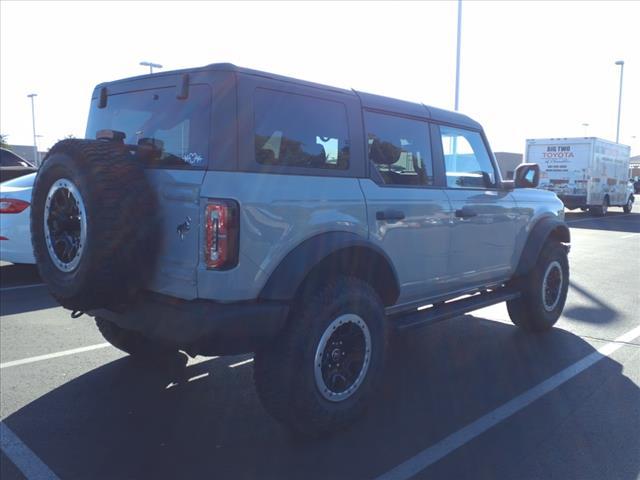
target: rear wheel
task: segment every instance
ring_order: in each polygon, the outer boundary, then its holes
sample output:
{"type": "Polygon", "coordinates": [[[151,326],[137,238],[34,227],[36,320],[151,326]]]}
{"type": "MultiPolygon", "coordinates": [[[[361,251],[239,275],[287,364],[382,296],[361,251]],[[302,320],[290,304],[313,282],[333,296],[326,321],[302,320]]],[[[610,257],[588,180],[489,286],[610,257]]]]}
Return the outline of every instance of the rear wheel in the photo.
{"type": "Polygon", "coordinates": [[[608,196],[605,196],[601,205],[592,207],[590,207],[590,213],[591,213],[595,216],[604,216],[608,213],[609,205],[609,200],[608,196]]]}
{"type": "Polygon", "coordinates": [[[289,323],[280,339],[255,354],[254,377],[257,391],[266,410],[295,433],[314,436],[345,427],[363,414],[380,381],[387,345],[387,330],[382,303],[370,285],[356,278],[342,277],[331,283],[320,287],[316,292],[299,299],[290,316],[289,323]]]}
{"type": "Polygon", "coordinates": [[[634,198],[631,196],[629,196],[628,200],[625,206],[623,206],[623,209],[624,213],[631,213],[631,212],[633,208],[634,198]]]}
{"type": "Polygon", "coordinates": [[[547,241],[540,254],[536,265],[528,275],[519,280],[521,296],[506,303],[509,315],[514,324],[528,331],[537,332],[548,330],[556,323],[562,312],[566,299],[569,282],[569,268],[566,248],[560,243],[556,241],[547,241]]]}

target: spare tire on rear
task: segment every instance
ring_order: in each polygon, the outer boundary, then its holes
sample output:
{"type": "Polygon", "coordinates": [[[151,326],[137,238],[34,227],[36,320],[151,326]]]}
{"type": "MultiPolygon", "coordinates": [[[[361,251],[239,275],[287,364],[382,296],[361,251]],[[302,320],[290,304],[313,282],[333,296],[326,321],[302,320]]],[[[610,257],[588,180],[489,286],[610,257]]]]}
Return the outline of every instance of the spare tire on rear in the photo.
{"type": "Polygon", "coordinates": [[[54,297],[66,308],[81,311],[127,303],[152,273],[157,253],[157,213],[155,195],[146,180],[143,168],[128,147],[121,143],[97,140],[81,140],[71,139],[59,142],[51,149],[37,175],[32,193],[31,220],[32,244],[40,275],[54,297]]]}

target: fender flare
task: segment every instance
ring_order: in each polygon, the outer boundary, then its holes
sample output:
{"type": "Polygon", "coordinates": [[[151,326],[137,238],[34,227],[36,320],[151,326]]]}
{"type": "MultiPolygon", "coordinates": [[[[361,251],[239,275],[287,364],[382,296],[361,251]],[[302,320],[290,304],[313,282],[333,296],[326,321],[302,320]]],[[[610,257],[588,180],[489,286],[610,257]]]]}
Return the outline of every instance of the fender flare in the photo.
{"type": "Polygon", "coordinates": [[[392,305],[397,299],[400,291],[397,274],[392,262],[384,251],[378,246],[354,233],[336,231],[319,234],[306,240],[289,252],[271,274],[261,291],[258,298],[264,300],[290,301],[294,298],[300,286],[312,270],[331,257],[336,263],[330,265],[341,271],[352,271],[348,268],[357,267],[360,274],[366,278],[371,278],[372,285],[380,295],[385,305],[392,305]]]}
{"type": "Polygon", "coordinates": [[[535,265],[542,249],[548,238],[552,237],[563,243],[570,243],[570,231],[568,226],[564,221],[554,217],[544,217],[535,224],[529,234],[526,242],[521,254],[515,274],[517,276],[526,275],[535,265]]]}

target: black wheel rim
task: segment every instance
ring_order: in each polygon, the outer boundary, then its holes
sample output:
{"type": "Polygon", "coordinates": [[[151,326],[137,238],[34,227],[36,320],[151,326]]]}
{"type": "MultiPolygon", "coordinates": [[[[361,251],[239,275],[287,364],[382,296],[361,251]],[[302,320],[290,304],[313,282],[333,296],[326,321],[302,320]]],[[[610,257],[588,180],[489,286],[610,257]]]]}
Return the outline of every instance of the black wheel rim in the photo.
{"type": "Polygon", "coordinates": [[[78,266],[86,240],[86,213],[83,200],[77,187],[70,180],[60,179],[52,185],[46,198],[44,216],[44,230],[46,246],[51,260],[58,269],[64,272],[72,271],[78,266]]]}
{"type": "Polygon", "coordinates": [[[553,261],[548,265],[543,279],[542,296],[543,304],[546,311],[551,311],[556,308],[560,300],[563,284],[563,274],[561,264],[557,261],[553,261]]]}
{"type": "Polygon", "coordinates": [[[316,352],[314,369],[316,384],[322,395],[330,401],[341,401],[351,396],[360,387],[367,373],[370,361],[371,347],[371,342],[369,330],[362,318],[354,314],[347,314],[339,317],[333,321],[325,331],[320,341],[316,352]]]}

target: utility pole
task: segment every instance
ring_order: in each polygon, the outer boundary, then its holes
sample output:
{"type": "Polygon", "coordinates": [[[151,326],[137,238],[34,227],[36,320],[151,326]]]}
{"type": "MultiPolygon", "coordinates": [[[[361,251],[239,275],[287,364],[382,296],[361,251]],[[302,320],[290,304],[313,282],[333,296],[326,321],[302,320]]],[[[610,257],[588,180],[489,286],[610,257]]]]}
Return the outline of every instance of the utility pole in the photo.
{"type": "Polygon", "coordinates": [[[26,96],[31,99],[32,115],[33,140],[34,154],[34,163],[39,167],[40,161],[37,146],[37,139],[35,123],[35,115],[34,98],[38,95],[35,93],[31,93],[26,96]]]}
{"type": "Polygon", "coordinates": [[[162,68],[164,67],[160,64],[155,63],[151,62],[144,61],[139,63],[142,66],[148,66],[149,68],[149,73],[152,74],[153,72],[153,68],[162,68]]]}
{"type": "Polygon", "coordinates": [[[621,66],[620,75],[619,97],[618,108],[617,122],[616,139],[616,143],[619,143],[620,120],[621,110],[621,101],[622,91],[623,79],[624,61],[620,60],[615,62],[615,64],[621,66]]]}
{"type": "Polygon", "coordinates": [[[457,32],[457,40],[456,63],[456,72],[455,95],[455,105],[454,107],[455,111],[458,111],[459,105],[459,91],[460,69],[460,60],[461,38],[461,20],[462,0],[458,0],[457,32]]]}

